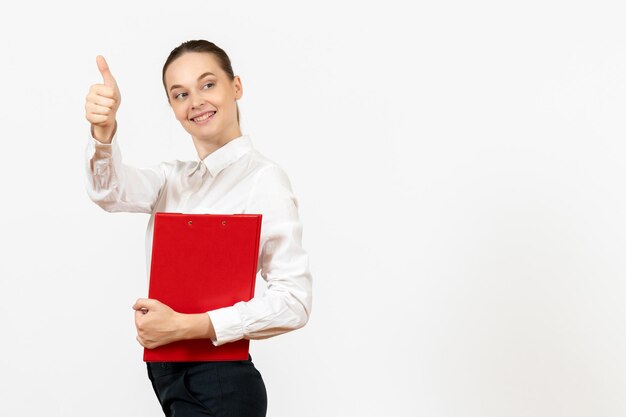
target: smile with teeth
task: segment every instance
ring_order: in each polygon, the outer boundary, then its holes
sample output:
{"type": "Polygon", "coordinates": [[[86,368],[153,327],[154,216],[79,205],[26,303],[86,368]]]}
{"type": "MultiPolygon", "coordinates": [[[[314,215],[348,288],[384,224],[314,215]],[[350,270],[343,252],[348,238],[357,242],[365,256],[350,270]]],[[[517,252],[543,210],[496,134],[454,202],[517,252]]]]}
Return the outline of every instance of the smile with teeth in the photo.
{"type": "Polygon", "coordinates": [[[211,111],[204,113],[196,117],[191,119],[193,121],[196,123],[199,123],[204,121],[208,119],[213,116],[216,112],[217,111],[211,111]]]}

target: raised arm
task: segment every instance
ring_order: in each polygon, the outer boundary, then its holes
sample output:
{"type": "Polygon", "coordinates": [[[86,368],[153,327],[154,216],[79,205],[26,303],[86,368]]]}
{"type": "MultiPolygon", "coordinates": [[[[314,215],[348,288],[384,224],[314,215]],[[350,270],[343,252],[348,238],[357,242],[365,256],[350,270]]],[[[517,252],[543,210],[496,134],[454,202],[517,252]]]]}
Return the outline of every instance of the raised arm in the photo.
{"type": "Polygon", "coordinates": [[[87,147],[86,162],[87,182],[86,186],[88,194],[93,201],[105,210],[112,212],[121,211],[150,213],[166,180],[166,171],[163,165],[147,169],[139,169],[123,164],[119,147],[115,138],[117,129],[116,114],[121,101],[121,96],[119,88],[104,57],[98,55],[96,59],[98,68],[103,78],[103,83],[92,85],[86,98],[85,110],[87,119],[91,125],[91,136],[87,147]]]}

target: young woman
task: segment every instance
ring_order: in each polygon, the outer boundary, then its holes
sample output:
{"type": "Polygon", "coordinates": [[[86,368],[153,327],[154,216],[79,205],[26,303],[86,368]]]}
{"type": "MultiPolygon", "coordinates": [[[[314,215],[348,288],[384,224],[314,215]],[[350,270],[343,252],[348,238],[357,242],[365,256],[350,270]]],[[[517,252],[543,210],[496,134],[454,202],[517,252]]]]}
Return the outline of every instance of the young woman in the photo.
{"type": "MultiPolygon", "coordinates": [[[[217,346],[242,339],[263,339],[300,328],[307,323],[311,308],[311,279],[307,254],[301,244],[302,227],[298,214],[298,205],[287,176],[281,168],[254,149],[250,137],[241,133],[237,101],[243,96],[242,81],[233,72],[229,58],[221,48],[204,39],[184,42],[172,51],[164,64],[162,78],[168,100],[176,118],[190,135],[198,155],[197,160],[164,162],[152,168],[139,169],[124,164],[118,147],[116,113],[122,100],[116,81],[103,57],[97,56],[97,64],[104,83],[91,86],[86,99],[86,117],[92,126],[87,151],[88,194],[95,203],[109,212],[141,212],[151,214],[146,233],[146,251],[149,265],[153,220],[156,212],[210,213],[259,213],[263,214],[259,254],[259,268],[269,287],[262,296],[203,314],[181,314],[154,299],[138,299],[134,306],[138,343],[149,349],[183,339],[208,338],[217,346]]],[[[169,416],[265,416],[267,403],[265,387],[261,376],[250,359],[246,361],[178,363],[147,363],[149,377],[165,414],[169,416]]]]}

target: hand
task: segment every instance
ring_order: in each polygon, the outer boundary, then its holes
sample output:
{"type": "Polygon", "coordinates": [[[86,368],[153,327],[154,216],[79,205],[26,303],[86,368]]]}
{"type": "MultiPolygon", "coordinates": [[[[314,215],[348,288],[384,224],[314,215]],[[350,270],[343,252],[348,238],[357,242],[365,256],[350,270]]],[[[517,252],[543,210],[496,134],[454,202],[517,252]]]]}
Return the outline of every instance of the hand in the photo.
{"type": "Polygon", "coordinates": [[[115,79],[111,73],[106,60],[101,55],[96,58],[98,68],[103,78],[103,84],[96,84],[92,85],[86,98],[85,111],[86,109],[86,118],[91,124],[92,132],[92,136],[99,141],[105,143],[110,143],[115,132],[116,126],[116,113],[119,107],[121,100],[121,95],[115,79]]]}
{"type": "Polygon", "coordinates": [[[135,323],[137,330],[137,340],[143,347],[151,349],[180,340],[188,339],[209,338],[215,338],[213,327],[208,314],[204,313],[198,314],[183,314],[176,312],[168,306],[154,299],[138,299],[132,308],[135,310],[135,323]]]}
{"type": "Polygon", "coordinates": [[[138,299],[133,308],[135,311],[135,323],[137,330],[137,340],[142,346],[150,349],[176,341],[181,339],[180,330],[181,325],[180,314],[176,312],[166,305],[157,300],[149,299],[138,299]]]}

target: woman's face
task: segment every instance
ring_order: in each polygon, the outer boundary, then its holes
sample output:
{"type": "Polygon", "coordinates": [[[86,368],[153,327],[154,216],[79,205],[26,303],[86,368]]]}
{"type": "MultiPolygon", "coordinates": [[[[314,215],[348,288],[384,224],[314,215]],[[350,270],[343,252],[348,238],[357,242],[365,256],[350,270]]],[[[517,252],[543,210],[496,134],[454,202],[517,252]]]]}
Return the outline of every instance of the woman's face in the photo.
{"type": "Polygon", "coordinates": [[[237,111],[236,102],[242,95],[241,81],[237,75],[232,81],[222,69],[213,54],[207,53],[188,52],[182,55],[171,63],[165,72],[165,83],[170,103],[177,119],[188,133],[193,137],[196,142],[222,145],[227,141],[241,135],[237,118],[237,111]]]}

